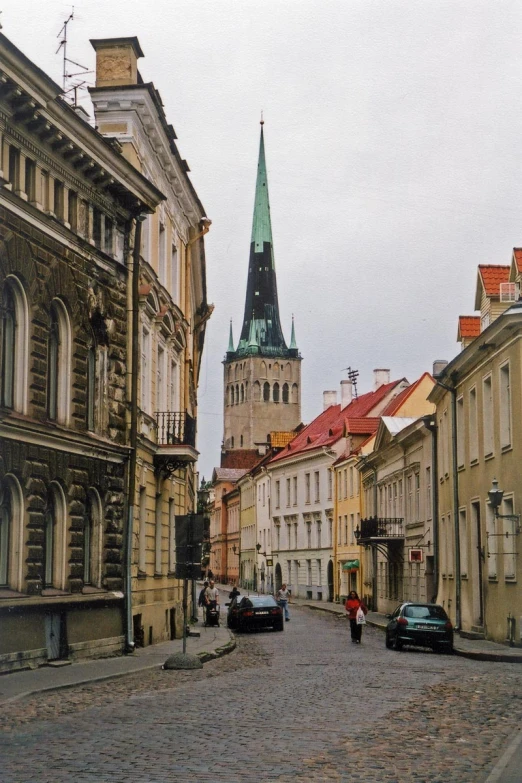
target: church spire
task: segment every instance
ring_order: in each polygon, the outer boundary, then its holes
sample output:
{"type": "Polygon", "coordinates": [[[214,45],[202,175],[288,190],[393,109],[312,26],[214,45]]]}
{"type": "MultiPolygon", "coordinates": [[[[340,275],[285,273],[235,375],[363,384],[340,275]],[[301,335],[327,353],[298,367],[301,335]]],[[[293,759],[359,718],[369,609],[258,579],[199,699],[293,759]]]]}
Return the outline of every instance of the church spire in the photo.
{"type": "Polygon", "coordinates": [[[254,353],[270,356],[287,356],[289,351],[284,338],[280,321],[273,247],[263,129],[264,121],[261,119],[261,131],[250,252],[247,288],[244,315],[239,344],[236,352],[238,356],[254,353]],[[251,342],[251,335],[255,334],[255,347],[251,342]]]}
{"type": "Polygon", "coordinates": [[[297,351],[297,347],[295,335],[294,317],[292,314],[291,340],[290,345],[290,350],[297,351]]]}
{"type": "Polygon", "coordinates": [[[232,329],[232,319],[230,319],[229,341],[227,352],[229,353],[234,352],[233,330],[232,329]]]}

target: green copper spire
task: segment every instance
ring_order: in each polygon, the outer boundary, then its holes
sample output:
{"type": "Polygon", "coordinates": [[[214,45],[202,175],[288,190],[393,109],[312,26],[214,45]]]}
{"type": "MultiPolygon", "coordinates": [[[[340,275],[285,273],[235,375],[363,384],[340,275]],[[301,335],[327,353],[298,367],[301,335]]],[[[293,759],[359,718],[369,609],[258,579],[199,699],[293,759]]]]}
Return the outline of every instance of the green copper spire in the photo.
{"type": "Polygon", "coordinates": [[[294,317],[292,314],[291,340],[290,345],[290,347],[289,345],[290,350],[296,350],[297,352],[297,347],[295,335],[294,317]]]}
{"type": "Polygon", "coordinates": [[[232,318],[230,321],[229,342],[227,352],[234,352],[234,343],[233,339],[232,322],[232,318]]]}
{"type": "MultiPolygon", "coordinates": [[[[269,200],[267,175],[264,144],[263,125],[263,121],[261,121],[261,128],[260,143],[256,187],[251,242],[254,243],[254,253],[263,252],[265,242],[272,245],[272,237],[269,200]]],[[[271,259],[273,269],[273,255],[271,259]]]]}

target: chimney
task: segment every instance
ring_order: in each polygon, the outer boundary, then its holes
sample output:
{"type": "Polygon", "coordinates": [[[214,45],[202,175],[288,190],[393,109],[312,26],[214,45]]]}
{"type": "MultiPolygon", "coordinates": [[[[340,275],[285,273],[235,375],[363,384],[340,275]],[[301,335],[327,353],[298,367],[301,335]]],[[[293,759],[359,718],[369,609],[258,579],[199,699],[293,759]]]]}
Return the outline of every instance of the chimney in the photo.
{"type": "Polygon", "coordinates": [[[325,410],[332,406],[337,404],[337,392],[334,390],[330,390],[326,391],[323,391],[323,409],[325,410]]]}
{"type": "Polygon", "coordinates": [[[352,380],[341,380],[341,410],[344,410],[352,401],[352,380]]]}
{"type": "Polygon", "coordinates": [[[390,369],[374,369],[374,392],[383,385],[390,383],[390,369]]]}
{"type": "Polygon", "coordinates": [[[144,56],[137,37],[92,39],[90,42],[96,52],[96,87],[116,87],[138,83],[138,76],[137,59],[144,56]]]}
{"type": "Polygon", "coordinates": [[[436,378],[441,375],[443,371],[448,365],[448,360],[435,360],[433,363],[433,370],[432,374],[434,378],[436,378]]]}

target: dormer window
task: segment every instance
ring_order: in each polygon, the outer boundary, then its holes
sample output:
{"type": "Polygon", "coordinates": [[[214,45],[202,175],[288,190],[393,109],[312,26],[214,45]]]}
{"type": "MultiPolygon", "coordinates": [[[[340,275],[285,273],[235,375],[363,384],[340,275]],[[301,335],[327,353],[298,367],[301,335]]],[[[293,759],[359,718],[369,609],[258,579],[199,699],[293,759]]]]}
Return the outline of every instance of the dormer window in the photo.
{"type": "Polygon", "coordinates": [[[505,303],[516,302],[519,300],[520,294],[520,284],[515,282],[506,282],[500,284],[500,301],[505,303]]]}

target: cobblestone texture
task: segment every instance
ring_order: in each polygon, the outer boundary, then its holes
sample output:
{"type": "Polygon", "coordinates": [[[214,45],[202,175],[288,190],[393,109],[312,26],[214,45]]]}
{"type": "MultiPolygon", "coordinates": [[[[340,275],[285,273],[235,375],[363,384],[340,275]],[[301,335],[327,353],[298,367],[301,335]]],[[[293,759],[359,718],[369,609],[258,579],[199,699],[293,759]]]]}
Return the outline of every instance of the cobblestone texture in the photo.
{"type": "Polygon", "coordinates": [[[362,645],[351,645],[346,621],[295,607],[284,633],[239,634],[237,652],[206,664],[202,671],[154,671],[37,697],[8,705],[0,746],[1,783],[85,781],[92,783],[162,783],[166,781],[201,783],[240,783],[253,781],[325,783],[329,781],[378,783],[481,783],[522,718],[522,673],[520,665],[478,662],[416,650],[386,651],[382,631],[366,627],[362,645]]]}

